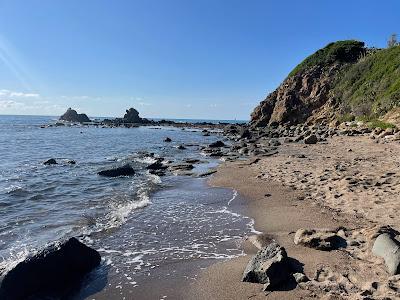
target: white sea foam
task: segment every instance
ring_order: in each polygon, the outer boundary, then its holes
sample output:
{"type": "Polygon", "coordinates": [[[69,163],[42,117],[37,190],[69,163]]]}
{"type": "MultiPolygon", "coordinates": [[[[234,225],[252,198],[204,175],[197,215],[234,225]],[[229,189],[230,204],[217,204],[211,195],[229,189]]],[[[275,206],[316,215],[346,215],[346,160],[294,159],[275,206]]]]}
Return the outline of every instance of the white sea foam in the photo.
{"type": "Polygon", "coordinates": [[[108,228],[117,227],[125,223],[127,218],[131,213],[133,211],[147,206],[151,203],[150,199],[146,193],[147,192],[141,192],[139,195],[139,200],[133,201],[128,201],[128,203],[118,204],[112,207],[109,217],[110,220],[108,228]]]}
{"type": "Polygon", "coordinates": [[[138,158],[134,158],[134,161],[141,163],[147,164],[151,164],[156,162],[157,160],[156,158],[148,156],[144,157],[138,158]]]}
{"type": "Polygon", "coordinates": [[[23,190],[23,187],[18,185],[9,185],[11,186],[7,187],[4,189],[6,193],[12,193],[14,192],[23,190]]]}
{"type": "Polygon", "coordinates": [[[230,200],[228,201],[227,205],[229,206],[234,199],[238,196],[238,194],[237,190],[233,190],[233,194],[230,200]]]}

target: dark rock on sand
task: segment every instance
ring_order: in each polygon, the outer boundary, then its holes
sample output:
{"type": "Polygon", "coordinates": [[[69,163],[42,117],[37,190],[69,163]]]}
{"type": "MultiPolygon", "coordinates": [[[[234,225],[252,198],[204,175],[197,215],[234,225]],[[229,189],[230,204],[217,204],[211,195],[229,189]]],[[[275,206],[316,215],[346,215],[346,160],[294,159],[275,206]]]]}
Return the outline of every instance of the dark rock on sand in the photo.
{"type": "Polygon", "coordinates": [[[304,139],[304,143],[307,144],[316,144],[318,140],[317,136],[313,134],[308,136],[304,139]]]}
{"type": "Polygon", "coordinates": [[[59,119],[64,121],[73,122],[77,122],[81,123],[86,122],[90,122],[90,120],[86,114],[78,114],[77,111],[74,110],[70,108],[68,108],[68,109],[59,119]]]}
{"type": "Polygon", "coordinates": [[[6,274],[1,284],[0,291],[0,299],[16,300],[29,299],[47,299],[47,297],[52,297],[63,298],[74,289],[79,287],[79,285],[84,276],[99,265],[101,260],[100,254],[95,250],[84,245],[75,238],[72,238],[62,243],[52,245],[33,256],[27,258],[6,274]]]}
{"type": "Polygon", "coordinates": [[[128,164],[125,165],[121,167],[117,167],[112,169],[105,170],[98,172],[98,175],[108,177],[109,177],[130,176],[135,174],[135,172],[133,168],[128,164]]]}
{"type": "Polygon", "coordinates": [[[287,281],[290,277],[291,269],[288,257],[285,249],[275,242],[272,243],[258,251],[256,255],[250,260],[243,274],[242,281],[247,282],[260,283],[264,284],[264,290],[272,290],[287,281]]]}
{"type": "Polygon", "coordinates": [[[57,164],[57,161],[55,159],[51,158],[51,159],[46,160],[48,161],[43,162],[44,165],[53,165],[57,164]]]}

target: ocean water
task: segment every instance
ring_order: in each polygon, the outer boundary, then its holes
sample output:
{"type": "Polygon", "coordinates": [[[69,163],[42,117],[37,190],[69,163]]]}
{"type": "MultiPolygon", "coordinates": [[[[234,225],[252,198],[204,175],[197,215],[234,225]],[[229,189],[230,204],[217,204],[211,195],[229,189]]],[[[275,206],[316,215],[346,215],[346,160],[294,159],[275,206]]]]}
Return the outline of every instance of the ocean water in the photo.
{"type": "Polygon", "coordinates": [[[25,116],[0,116],[0,270],[4,273],[26,257],[34,253],[52,242],[72,236],[78,237],[85,243],[99,251],[102,256],[102,266],[87,280],[86,293],[90,293],[92,282],[104,281],[102,288],[124,292],[140,288],[143,281],[167,264],[189,260],[208,260],[225,259],[241,255],[240,240],[253,231],[252,220],[231,210],[230,206],[240,197],[233,190],[208,187],[205,178],[169,175],[161,177],[149,174],[145,168],[154,161],[153,155],[179,162],[189,158],[201,159],[201,163],[196,165],[193,173],[200,173],[218,165],[219,161],[201,155],[200,147],[222,138],[214,135],[204,137],[199,130],[183,130],[170,127],[106,128],[66,126],[43,128],[39,125],[54,123],[54,119],[47,117],[25,116]],[[106,178],[96,175],[99,170],[120,165],[130,163],[137,173],[132,177],[106,178]],[[43,161],[53,157],[60,163],[50,166],[44,166],[43,161]],[[187,150],[179,150],[174,146],[186,144],[187,150]],[[173,143],[163,143],[165,136],[172,139],[173,143]],[[68,160],[76,161],[75,165],[68,164],[68,160]]]}

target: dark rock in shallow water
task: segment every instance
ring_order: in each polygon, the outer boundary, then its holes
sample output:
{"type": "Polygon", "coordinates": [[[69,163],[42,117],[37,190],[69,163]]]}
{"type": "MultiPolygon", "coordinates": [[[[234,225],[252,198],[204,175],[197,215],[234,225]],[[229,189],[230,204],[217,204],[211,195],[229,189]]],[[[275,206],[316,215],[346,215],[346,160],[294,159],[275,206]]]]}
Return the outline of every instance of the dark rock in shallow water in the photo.
{"type": "Polygon", "coordinates": [[[77,164],[76,163],[76,161],[72,160],[68,160],[67,163],[73,165],[77,164]]]}
{"type": "Polygon", "coordinates": [[[195,167],[191,164],[185,163],[175,163],[177,164],[173,164],[169,165],[169,169],[172,171],[189,171],[193,169],[195,167]]]}
{"type": "Polygon", "coordinates": [[[172,142],[172,139],[168,137],[164,139],[164,142],[172,142]]]}
{"type": "Polygon", "coordinates": [[[64,121],[73,122],[77,122],[81,123],[86,122],[90,122],[90,120],[86,114],[79,114],[74,110],[70,108],[68,108],[68,109],[59,119],[64,121]]]}
{"type": "Polygon", "coordinates": [[[98,172],[98,175],[108,177],[109,177],[130,176],[135,174],[135,172],[133,168],[128,164],[124,165],[124,166],[111,169],[105,170],[98,172]]]}
{"type": "Polygon", "coordinates": [[[210,148],[224,147],[226,145],[221,141],[217,141],[215,142],[210,144],[209,147],[210,148]]]}
{"type": "Polygon", "coordinates": [[[14,268],[6,274],[1,284],[0,291],[0,299],[4,300],[41,299],[46,299],[50,296],[59,298],[69,293],[74,289],[78,287],[84,276],[99,265],[101,260],[100,254],[95,250],[84,245],[75,238],[72,238],[60,244],[55,244],[28,258],[21,262],[14,268]]]}
{"type": "Polygon", "coordinates": [[[163,170],[167,168],[167,166],[166,166],[159,161],[157,161],[147,166],[146,169],[151,170],[163,170]]]}
{"type": "Polygon", "coordinates": [[[184,150],[187,148],[185,147],[186,146],[180,145],[176,147],[178,150],[184,150]]]}
{"type": "Polygon", "coordinates": [[[258,251],[256,255],[250,260],[243,274],[242,281],[247,282],[260,283],[264,284],[264,290],[272,290],[287,281],[291,275],[291,268],[287,254],[284,248],[275,242],[272,243],[258,251]]]}
{"type": "Polygon", "coordinates": [[[53,159],[49,159],[42,164],[46,165],[53,165],[57,164],[57,161],[56,160],[52,158],[53,159]]]}

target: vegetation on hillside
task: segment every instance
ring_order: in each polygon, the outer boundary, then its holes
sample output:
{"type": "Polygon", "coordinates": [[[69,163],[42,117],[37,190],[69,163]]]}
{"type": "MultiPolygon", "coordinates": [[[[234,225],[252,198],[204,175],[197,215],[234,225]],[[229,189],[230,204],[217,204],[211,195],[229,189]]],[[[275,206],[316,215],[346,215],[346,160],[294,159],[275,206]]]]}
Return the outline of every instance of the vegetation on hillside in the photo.
{"type": "Polygon", "coordinates": [[[341,105],[344,113],[372,118],[380,117],[393,108],[400,106],[400,46],[396,46],[385,49],[375,51],[371,54],[364,57],[356,63],[351,65],[345,69],[335,83],[333,89],[333,95],[341,105]]]}
{"type": "Polygon", "coordinates": [[[316,65],[323,65],[321,66],[329,65],[335,62],[339,62],[343,63],[356,61],[365,54],[366,50],[363,42],[358,41],[354,40],[345,40],[328,44],[327,46],[317,51],[313,54],[308,57],[302,62],[293,69],[289,76],[293,76],[303,70],[312,67],[316,65]]]}

